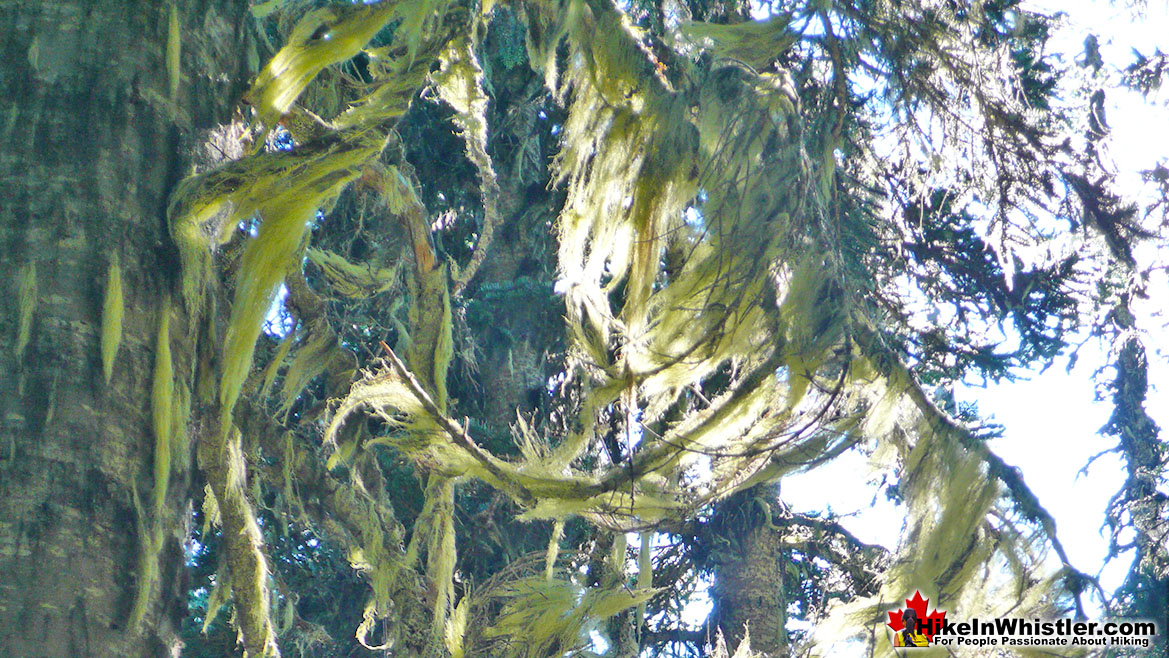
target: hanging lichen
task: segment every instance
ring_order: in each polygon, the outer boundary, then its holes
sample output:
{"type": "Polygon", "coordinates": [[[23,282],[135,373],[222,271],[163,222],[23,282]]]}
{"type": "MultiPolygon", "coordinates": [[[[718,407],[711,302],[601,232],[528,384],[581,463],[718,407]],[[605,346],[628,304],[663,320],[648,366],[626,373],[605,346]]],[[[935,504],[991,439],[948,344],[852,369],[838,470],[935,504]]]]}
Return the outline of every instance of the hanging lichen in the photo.
{"type": "Polygon", "coordinates": [[[124,308],[122,273],[116,252],[111,258],[107,274],[105,293],[103,304],[101,336],[101,358],[105,383],[110,383],[114,365],[119,349],[122,337],[124,308]]]}
{"type": "Polygon", "coordinates": [[[564,526],[563,520],[558,520],[553,523],[553,528],[546,551],[545,559],[544,576],[546,580],[552,580],[554,567],[559,551],[559,545],[563,534],[564,526]]]}
{"type": "Polygon", "coordinates": [[[148,514],[142,507],[137,488],[136,482],[131,480],[131,500],[135,515],[135,526],[138,537],[138,558],[134,599],[129,616],[128,627],[137,630],[144,621],[156,585],[160,574],[158,560],[163,539],[162,525],[158,523],[151,523],[148,514]]]}
{"type": "MultiPolygon", "coordinates": [[[[639,536],[640,542],[638,557],[638,567],[637,586],[638,590],[650,590],[653,585],[653,549],[652,545],[654,533],[642,531],[639,536]]],[[[639,635],[646,622],[646,602],[638,604],[634,620],[639,635]]]]}
{"type": "Polygon", "coordinates": [[[517,658],[541,658],[582,648],[590,642],[588,631],[593,630],[595,624],[646,601],[660,591],[653,589],[632,591],[619,585],[611,589],[583,588],[574,583],[558,579],[551,580],[535,577],[517,581],[502,590],[499,597],[504,601],[504,609],[492,626],[484,631],[486,637],[510,636],[511,641],[507,646],[507,656],[517,658]]]}
{"type": "Polygon", "coordinates": [[[454,515],[454,481],[450,478],[432,475],[427,485],[426,496],[428,503],[433,502],[429,524],[430,532],[427,549],[428,565],[427,571],[432,581],[435,594],[433,609],[433,633],[440,638],[446,633],[448,617],[454,608],[454,572],[457,558],[455,540],[454,515]]]}
{"type": "Polygon", "coordinates": [[[172,197],[168,213],[171,234],[179,248],[182,267],[182,285],[184,302],[194,320],[202,316],[206,288],[211,280],[213,251],[228,241],[241,221],[247,220],[257,213],[286,217],[291,212],[300,214],[300,219],[307,223],[313,214],[359,173],[359,167],[377,155],[384,144],[384,132],[355,130],[331,135],[296,150],[265,153],[181,181],[172,197]]]}
{"type": "Polygon", "coordinates": [[[229,417],[251,364],[253,352],[269,305],[289,269],[297,265],[295,256],[317,211],[335,197],[341,189],[359,175],[361,167],[377,155],[384,146],[384,133],[357,130],[330,135],[291,152],[269,153],[184,181],[170,205],[171,228],[183,260],[183,288],[188,307],[195,314],[202,308],[203,292],[210,278],[210,250],[225,239],[228,228],[258,212],[262,219],[258,233],[248,244],[240,261],[231,316],[224,340],[220,382],[220,403],[225,422],[229,417]]]}
{"type": "Polygon", "coordinates": [[[397,267],[379,268],[350,262],[342,256],[333,252],[314,248],[309,248],[306,254],[307,258],[325,274],[333,291],[342,296],[357,299],[364,299],[388,290],[396,284],[399,276],[397,267]]]}
{"type": "Polygon", "coordinates": [[[53,421],[57,406],[58,392],[58,388],[61,372],[55,372],[49,385],[44,423],[47,426],[53,421]]]}
{"type": "Polygon", "coordinates": [[[488,132],[487,118],[488,98],[483,86],[484,77],[470,40],[465,38],[457,47],[453,47],[440,59],[441,67],[433,76],[440,97],[456,111],[455,120],[465,144],[467,157],[476,169],[483,199],[483,222],[474,253],[452,288],[457,296],[475,275],[486,256],[486,252],[492,241],[494,230],[501,220],[499,212],[499,185],[492,160],[487,150],[488,132]]]}
{"type": "Polygon", "coordinates": [[[26,347],[30,339],[34,315],[38,297],[37,282],[37,270],[35,262],[28,262],[20,269],[18,289],[19,315],[14,352],[17,362],[21,361],[26,347]]]}
{"type": "Polygon", "coordinates": [[[199,464],[205,475],[217,506],[221,523],[225,563],[231,579],[231,591],[236,613],[235,620],[241,634],[246,656],[279,656],[271,610],[268,586],[268,563],[263,553],[264,539],[246,491],[246,466],[239,430],[232,427],[226,432],[212,432],[205,435],[198,448],[199,464]]]}
{"type": "Polygon", "coordinates": [[[180,379],[175,381],[172,396],[172,404],[170,438],[171,452],[171,470],[176,473],[183,473],[189,469],[191,454],[188,427],[191,405],[191,394],[187,384],[180,379]]]}
{"type": "Polygon", "coordinates": [[[337,353],[336,337],[328,330],[318,330],[310,334],[310,338],[301,345],[285,374],[280,394],[281,402],[277,413],[279,417],[287,419],[299,395],[312,380],[325,371],[337,353]]]}
{"type": "MultiPolygon", "coordinates": [[[[879,593],[835,607],[829,619],[816,631],[812,655],[832,655],[834,643],[864,632],[884,614],[890,601],[896,601],[908,588],[930,592],[977,616],[991,617],[1025,609],[1024,617],[1052,615],[1068,603],[1049,578],[1040,575],[1044,569],[1044,544],[1050,545],[1066,569],[1071,569],[1049,515],[1041,508],[1025,505],[1030,495],[1014,473],[963,428],[932,404],[899,360],[883,348],[872,334],[862,331],[862,348],[870,357],[864,369],[881,373],[885,378],[869,388],[874,408],[884,407],[865,428],[866,435],[880,439],[873,460],[902,463],[900,490],[910,513],[895,563],[883,574],[879,593]],[[992,561],[1002,564],[1003,570],[985,569],[992,561]]],[[[893,655],[887,644],[876,655],[893,655]]]]}
{"type": "Polygon", "coordinates": [[[38,37],[34,35],[29,45],[27,53],[27,58],[30,68],[33,72],[39,72],[40,68],[40,62],[39,64],[40,54],[39,41],[38,37]]]}
{"type": "Polygon", "coordinates": [[[368,71],[373,81],[367,94],[351,103],[347,110],[333,119],[332,124],[340,130],[355,126],[383,125],[404,115],[416,96],[419,88],[425,84],[435,58],[446,49],[451,41],[469,33],[474,15],[466,4],[458,0],[418,0],[412,3],[401,2],[394,17],[403,20],[396,26],[394,44],[364,50],[369,59],[368,71]]]}
{"type": "Polygon", "coordinates": [[[173,365],[170,344],[170,301],[164,301],[160,308],[156,341],[151,400],[154,440],[154,504],[153,511],[156,519],[160,518],[167,491],[171,467],[171,440],[174,405],[173,395],[174,389],[173,365]]]}
{"type": "Polygon", "coordinates": [[[204,520],[201,532],[205,537],[213,527],[221,527],[222,523],[218,503],[214,493],[209,484],[204,485],[202,512],[204,520]]]}
{"type": "Polygon", "coordinates": [[[262,121],[270,127],[287,112],[312,79],[325,67],[348,59],[357,54],[394,15],[400,3],[383,2],[371,5],[335,5],[307,13],[295,26],[285,46],[272,58],[259,75],[248,97],[257,108],[262,121]]]}
{"type": "Polygon", "coordinates": [[[228,602],[231,589],[230,573],[220,569],[216,574],[215,581],[208,596],[204,621],[202,627],[202,632],[206,633],[220,611],[228,602]]]}
{"type": "MultiPolygon", "coordinates": [[[[388,368],[373,368],[323,417],[326,460],[295,461],[292,434],[284,434],[286,459],[267,481],[294,501],[293,473],[309,461],[323,472],[324,489],[348,476],[344,494],[321,495],[327,535],[348,544],[348,557],[373,589],[356,636],[363,646],[383,651],[409,631],[391,619],[411,577],[428,586],[408,604],[429,614],[431,629],[419,643],[461,657],[484,632],[467,621],[481,602],[456,586],[455,484],[475,478],[510,497],[520,520],[553,519],[542,574],[511,580],[486,636],[506,638],[511,656],[555,656],[583,646],[595,622],[636,605],[638,625],[644,624],[654,576],[653,525],[687,517],[728,494],[817,465],[861,444],[882,467],[899,471],[901,492],[913,509],[907,524],[911,536],[874,597],[859,599],[831,617],[839,634],[868,627],[880,601],[922,582],[974,611],[987,602],[980,588],[1038,607],[1040,596],[980,577],[980,569],[997,560],[1009,565],[1018,582],[1046,582],[1035,550],[1052,532],[992,454],[926,403],[896,349],[875,345],[856,270],[877,253],[843,254],[839,233],[861,222],[836,207],[838,139],[818,139],[819,121],[850,98],[823,105],[818,89],[783,69],[796,37],[784,15],[763,22],[682,24],[678,62],[669,62],[670,45],[645,38],[617,3],[589,0],[508,7],[527,22],[528,56],[564,109],[551,181],[563,189],[563,211],[549,222],[558,237],[557,290],[563,292],[570,404],[555,411],[566,432],[549,440],[521,415],[514,424],[515,451],[493,453],[476,442],[474,423],[449,417],[447,379],[453,353],[451,296],[464,288],[483,259],[499,214],[497,173],[488,154],[487,89],[473,39],[445,0],[411,2],[338,5],[307,14],[247,96],[268,128],[282,121],[296,141],[290,153],[263,153],[183,183],[171,208],[171,229],[183,258],[183,298],[193,319],[208,312],[212,252],[233,238],[243,242],[222,361],[200,351],[200,392],[210,389],[204,374],[218,370],[221,432],[199,448],[210,488],[205,505],[223,521],[225,572],[211,598],[220,603],[230,581],[247,652],[274,652],[274,613],[290,624],[291,602],[272,607],[255,509],[263,490],[255,479],[249,494],[233,411],[249,373],[263,318],[282,279],[308,259],[312,283],[347,299],[366,299],[405,282],[409,319],[397,329],[405,364],[383,343],[388,368]],[[483,198],[484,223],[466,269],[452,277],[434,241],[434,219],[420,201],[424,187],[396,154],[375,165],[381,133],[346,129],[386,125],[406,109],[439,52],[434,89],[453,108],[483,198]],[[367,266],[307,245],[313,215],[356,176],[383,194],[385,210],[409,231],[413,270],[367,266]],[[377,508],[381,482],[367,490],[360,475],[376,471],[374,451],[387,445],[426,475],[424,501],[405,552],[377,508]],[[384,26],[394,26],[391,44],[366,50],[359,66],[364,96],[328,121],[292,105],[322,68],[351,58],[384,26]],[[600,588],[558,578],[555,567],[566,520],[575,516],[616,531],[600,588]],[[626,586],[624,529],[642,531],[636,589],[626,586]],[[607,423],[626,445],[598,452],[599,427],[607,423]],[[357,411],[369,411],[381,422],[345,424],[357,411]],[[242,221],[259,230],[254,236],[236,230],[242,221]],[[1030,530],[1014,529],[1020,511],[1030,530]],[[379,647],[369,637],[386,628],[379,647]]],[[[309,320],[279,346],[259,389],[266,396],[283,372],[278,420],[292,424],[297,396],[323,372],[333,385],[348,373],[336,363],[338,336],[309,320]]],[[[180,421],[171,418],[172,451],[179,452],[180,421]]],[[[182,387],[170,408],[185,419],[182,387]]],[[[514,40],[503,55],[513,65],[520,53],[514,40]]],[[[839,66],[839,53],[825,51],[824,67],[839,66]]],[[[200,341],[217,345],[211,322],[200,341]]],[[[349,327],[377,328],[363,318],[349,327]]]]}
{"type": "Polygon", "coordinates": [[[689,22],[682,25],[679,31],[688,39],[700,42],[704,48],[716,56],[744,64],[758,71],[762,71],[780,54],[786,52],[799,36],[788,28],[792,16],[778,13],[763,21],[747,21],[731,25],[697,22],[689,22]]]}
{"type": "Polygon", "coordinates": [[[444,637],[444,644],[451,658],[464,658],[469,647],[466,642],[468,613],[470,608],[470,596],[465,596],[456,607],[454,612],[448,622],[444,637]]]}
{"type": "Polygon", "coordinates": [[[262,377],[262,384],[259,391],[259,397],[263,399],[267,397],[278,375],[280,369],[291,350],[292,346],[297,342],[297,337],[295,333],[289,333],[281,342],[279,347],[264,370],[262,377]]]}

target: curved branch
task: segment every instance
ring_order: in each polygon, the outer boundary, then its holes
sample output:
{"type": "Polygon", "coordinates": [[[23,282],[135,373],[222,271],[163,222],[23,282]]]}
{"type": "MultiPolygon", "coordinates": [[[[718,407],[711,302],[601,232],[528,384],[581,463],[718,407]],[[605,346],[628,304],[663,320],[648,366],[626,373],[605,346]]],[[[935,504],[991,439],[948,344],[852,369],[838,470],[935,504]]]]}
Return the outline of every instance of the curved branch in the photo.
{"type": "MultiPolygon", "coordinates": [[[[988,475],[1002,483],[1024,518],[1039,524],[1048,542],[1059,558],[1065,570],[1076,577],[1095,584],[1096,580],[1074,568],[1061,541],[1057,537],[1055,520],[1025,483],[1019,470],[1010,466],[960,423],[933,403],[913,374],[890,349],[886,348],[880,337],[868,327],[855,323],[853,329],[857,336],[857,343],[882,374],[890,380],[904,382],[904,392],[931,428],[939,434],[952,436],[968,451],[986,463],[988,475]]],[[[1077,614],[1085,615],[1080,591],[1073,590],[1077,614]]],[[[1101,600],[1106,600],[1103,590],[1096,584],[1101,600]]]]}

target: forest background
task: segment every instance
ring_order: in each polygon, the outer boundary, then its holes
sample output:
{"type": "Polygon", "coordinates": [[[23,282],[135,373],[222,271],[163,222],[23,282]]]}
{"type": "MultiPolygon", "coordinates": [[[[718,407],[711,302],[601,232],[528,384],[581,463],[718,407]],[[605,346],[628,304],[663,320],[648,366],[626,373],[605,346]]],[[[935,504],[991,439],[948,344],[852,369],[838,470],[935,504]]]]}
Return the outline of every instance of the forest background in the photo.
{"type": "Polygon", "coordinates": [[[1050,43],[1061,17],[1012,2],[776,2],[766,7],[706,0],[416,1],[180,0],[139,8],[110,0],[39,3],[0,1],[2,130],[0,252],[9,273],[0,354],[4,433],[0,453],[0,643],[7,655],[621,656],[889,654],[887,614],[916,589],[965,616],[1126,616],[1169,623],[1167,448],[1149,412],[1150,336],[1164,329],[1154,301],[1166,285],[1162,250],[1169,169],[1150,163],[1135,186],[1118,187],[1106,108],[1122,88],[1158,102],[1167,57],[1156,49],[1122,60],[1093,36],[1073,57],[1050,43]],[[991,448],[1002,431],[965,400],[963,383],[1009,380],[1080,352],[1104,344],[1097,392],[1112,408],[1101,432],[1124,471],[1105,508],[1110,557],[1133,556],[1119,587],[1100,585],[1098,568],[1071,560],[1044,500],[991,448]],[[904,512],[896,547],[862,542],[832,512],[791,509],[780,496],[794,475],[861,455],[879,494],[904,512]],[[704,620],[687,618],[703,596],[714,604],[704,620]]]}

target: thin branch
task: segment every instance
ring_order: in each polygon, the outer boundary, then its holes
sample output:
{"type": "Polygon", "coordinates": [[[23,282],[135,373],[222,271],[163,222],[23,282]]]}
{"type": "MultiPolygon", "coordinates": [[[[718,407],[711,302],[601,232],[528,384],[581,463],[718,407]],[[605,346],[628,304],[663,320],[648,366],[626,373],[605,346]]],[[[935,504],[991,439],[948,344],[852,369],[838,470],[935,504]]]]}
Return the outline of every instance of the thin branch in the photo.
{"type": "MultiPolygon", "coordinates": [[[[484,468],[502,484],[515,484],[513,479],[499,466],[496,458],[477,444],[466,432],[465,428],[443,414],[435,402],[396,354],[385,342],[381,340],[380,344],[387,356],[389,362],[395,372],[432,418],[457,444],[482,464],[484,468]]],[[[520,485],[516,484],[513,491],[524,505],[532,505],[537,501],[533,495],[520,485]]]]}

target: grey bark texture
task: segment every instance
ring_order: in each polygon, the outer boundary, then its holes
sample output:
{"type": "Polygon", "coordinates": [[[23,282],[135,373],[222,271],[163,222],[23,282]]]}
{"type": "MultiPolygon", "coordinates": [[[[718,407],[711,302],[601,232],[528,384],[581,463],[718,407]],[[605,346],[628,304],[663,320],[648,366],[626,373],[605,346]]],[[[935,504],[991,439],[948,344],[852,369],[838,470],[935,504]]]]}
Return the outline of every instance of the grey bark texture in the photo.
{"type": "Polygon", "coordinates": [[[739,646],[749,632],[751,649],[761,658],[779,658],[787,656],[789,640],[786,631],[786,598],[784,594],[785,560],[782,531],[772,523],[772,514],[777,514],[774,489],[761,485],[735,495],[722,502],[719,514],[727,518],[725,527],[730,531],[715,567],[715,581],[711,591],[714,604],[713,617],[732,651],[739,646]]]}

